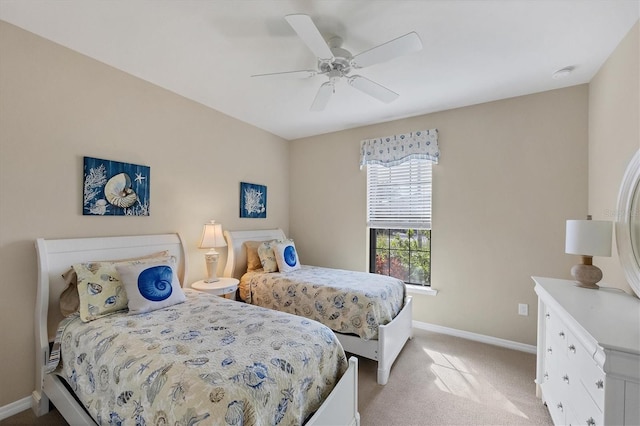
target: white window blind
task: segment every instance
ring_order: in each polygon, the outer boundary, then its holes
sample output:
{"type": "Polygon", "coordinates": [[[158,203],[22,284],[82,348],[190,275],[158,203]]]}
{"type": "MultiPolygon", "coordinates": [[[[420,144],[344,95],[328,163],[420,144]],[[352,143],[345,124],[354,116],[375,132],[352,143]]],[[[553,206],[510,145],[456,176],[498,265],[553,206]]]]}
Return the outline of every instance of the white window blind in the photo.
{"type": "Polygon", "coordinates": [[[412,159],[401,164],[388,167],[377,164],[367,164],[367,194],[368,226],[372,228],[397,229],[411,228],[416,229],[431,229],[432,173],[432,161],[417,159],[412,159]]]}

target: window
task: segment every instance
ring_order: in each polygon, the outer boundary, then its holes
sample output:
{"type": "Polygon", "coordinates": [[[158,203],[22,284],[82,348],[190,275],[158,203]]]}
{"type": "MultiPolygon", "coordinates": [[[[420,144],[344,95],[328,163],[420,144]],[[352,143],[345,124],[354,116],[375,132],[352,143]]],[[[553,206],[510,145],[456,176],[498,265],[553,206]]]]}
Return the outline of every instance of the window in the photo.
{"type": "Polygon", "coordinates": [[[367,164],[367,195],[368,225],[370,229],[370,272],[393,276],[411,284],[429,286],[431,282],[431,206],[432,162],[427,160],[413,159],[400,164],[388,167],[377,164],[367,164]]]}
{"type": "Polygon", "coordinates": [[[370,228],[371,253],[370,257],[371,261],[370,271],[378,274],[389,275],[402,280],[408,284],[425,285],[430,285],[431,237],[431,231],[422,229],[380,229],[370,228]]]}

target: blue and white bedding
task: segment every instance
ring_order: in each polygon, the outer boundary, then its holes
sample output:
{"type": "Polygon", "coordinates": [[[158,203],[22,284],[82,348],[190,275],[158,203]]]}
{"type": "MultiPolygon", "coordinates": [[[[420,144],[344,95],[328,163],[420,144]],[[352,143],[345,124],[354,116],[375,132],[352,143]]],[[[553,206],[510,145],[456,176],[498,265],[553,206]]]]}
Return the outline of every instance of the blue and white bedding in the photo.
{"type": "Polygon", "coordinates": [[[186,302],[151,312],[137,315],[118,313],[84,324],[78,317],[66,322],[60,333],[62,363],[55,372],[65,378],[90,414],[100,424],[145,425],[212,425],[301,425],[319,407],[347,368],[345,353],[331,330],[322,324],[303,318],[228,300],[185,288],[186,302]]]}
{"type": "Polygon", "coordinates": [[[301,316],[321,322],[337,332],[348,334],[355,334],[366,340],[378,338],[378,326],[388,324],[403,308],[406,291],[404,281],[384,275],[303,265],[300,269],[285,273],[266,273],[261,270],[247,272],[241,279],[240,288],[241,297],[248,303],[301,316]]]}

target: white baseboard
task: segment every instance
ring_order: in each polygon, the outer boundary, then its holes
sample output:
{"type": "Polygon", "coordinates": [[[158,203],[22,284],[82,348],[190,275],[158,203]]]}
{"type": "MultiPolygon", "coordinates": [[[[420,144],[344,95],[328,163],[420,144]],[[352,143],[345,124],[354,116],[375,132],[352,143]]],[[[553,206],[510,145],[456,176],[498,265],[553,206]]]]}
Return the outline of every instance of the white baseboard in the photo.
{"type": "Polygon", "coordinates": [[[9,404],[2,407],[0,407],[0,420],[3,420],[16,414],[31,408],[31,396],[22,399],[9,404]]]}
{"type": "Polygon", "coordinates": [[[430,331],[453,336],[475,341],[529,353],[536,354],[536,346],[512,341],[495,337],[484,335],[457,329],[442,326],[413,320],[412,324],[414,328],[430,331]]]}

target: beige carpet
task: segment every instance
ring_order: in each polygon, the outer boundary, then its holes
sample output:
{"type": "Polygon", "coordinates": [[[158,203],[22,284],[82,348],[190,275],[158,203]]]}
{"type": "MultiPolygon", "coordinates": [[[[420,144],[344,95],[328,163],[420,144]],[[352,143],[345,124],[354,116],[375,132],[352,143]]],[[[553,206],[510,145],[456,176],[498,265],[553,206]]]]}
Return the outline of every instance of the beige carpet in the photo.
{"type": "Polygon", "coordinates": [[[376,383],[376,363],[361,358],[359,372],[359,408],[362,426],[417,425],[552,425],[551,419],[546,408],[535,396],[535,377],[536,359],[535,355],[420,330],[414,330],[414,339],[408,342],[393,366],[387,385],[381,386],[376,383]]]}
{"type": "MultiPolygon", "coordinates": [[[[376,362],[360,358],[359,377],[359,408],[362,426],[476,425],[552,425],[547,409],[535,397],[535,355],[525,353],[420,330],[414,330],[414,339],[407,343],[392,369],[388,384],[382,387],[376,383],[376,362]]],[[[40,425],[57,426],[66,424],[56,411],[37,420],[29,410],[0,422],[0,425],[40,425]]]]}

